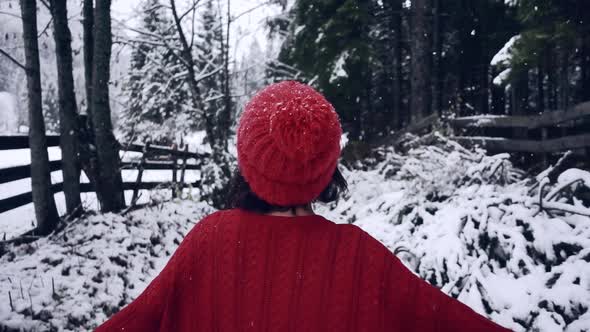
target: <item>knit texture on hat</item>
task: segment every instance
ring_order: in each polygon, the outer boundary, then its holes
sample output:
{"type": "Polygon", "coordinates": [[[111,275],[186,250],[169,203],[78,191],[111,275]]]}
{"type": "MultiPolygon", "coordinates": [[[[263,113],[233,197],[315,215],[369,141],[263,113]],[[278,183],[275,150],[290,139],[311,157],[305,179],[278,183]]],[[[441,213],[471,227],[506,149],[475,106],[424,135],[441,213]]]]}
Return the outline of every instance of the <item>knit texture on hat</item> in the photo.
{"type": "Polygon", "coordinates": [[[331,181],[340,153],[340,139],[342,132],[338,116],[333,107],[322,95],[309,86],[293,81],[283,81],[269,86],[258,92],[246,106],[239,123],[237,140],[238,162],[240,170],[253,192],[268,203],[281,206],[291,206],[309,203],[319,195],[331,181]]]}

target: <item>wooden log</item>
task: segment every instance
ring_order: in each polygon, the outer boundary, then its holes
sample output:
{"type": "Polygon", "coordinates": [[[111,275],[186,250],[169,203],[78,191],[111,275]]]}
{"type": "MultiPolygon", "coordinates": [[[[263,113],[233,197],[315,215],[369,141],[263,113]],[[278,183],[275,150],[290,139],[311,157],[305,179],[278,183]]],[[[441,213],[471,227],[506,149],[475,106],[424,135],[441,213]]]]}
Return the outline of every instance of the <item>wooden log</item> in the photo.
{"type": "Polygon", "coordinates": [[[579,135],[569,136],[542,141],[530,140],[522,140],[487,137],[457,137],[452,138],[459,143],[470,146],[477,144],[489,151],[496,152],[519,152],[542,153],[549,153],[586,148],[590,146],[590,134],[581,134],[579,135]]]}
{"type": "Polygon", "coordinates": [[[505,128],[526,128],[531,129],[554,126],[568,121],[577,120],[590,115],[590,102],[586,102],[577,105],[572,108],[565,111],[546,111],[540,115],[522,116],[502,116],[490,115],[467,117],[463,117],[452,119],[449,121],[453,126],[460,127],[482,127],[505,128]]]}

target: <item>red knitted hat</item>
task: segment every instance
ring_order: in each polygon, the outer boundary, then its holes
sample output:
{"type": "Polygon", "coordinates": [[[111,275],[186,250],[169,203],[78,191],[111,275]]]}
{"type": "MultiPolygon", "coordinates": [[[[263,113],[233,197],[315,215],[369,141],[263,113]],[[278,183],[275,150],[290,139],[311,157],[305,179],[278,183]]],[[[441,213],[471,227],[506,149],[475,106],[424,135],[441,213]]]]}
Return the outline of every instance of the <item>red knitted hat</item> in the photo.
{"type": "Polygon", "coordinates": [[[246,106],[240,120],[237,135],[238,164],[241,172],[255,194],[268,203],[281,206],[291,206],[309,203],[321,193],[331,181],[340,153],[340,139],[342,132],[338,116],[333,107],[322,95],[311,87],[294,81],[285,81],[268,86],[258,92],[246,106]]]}

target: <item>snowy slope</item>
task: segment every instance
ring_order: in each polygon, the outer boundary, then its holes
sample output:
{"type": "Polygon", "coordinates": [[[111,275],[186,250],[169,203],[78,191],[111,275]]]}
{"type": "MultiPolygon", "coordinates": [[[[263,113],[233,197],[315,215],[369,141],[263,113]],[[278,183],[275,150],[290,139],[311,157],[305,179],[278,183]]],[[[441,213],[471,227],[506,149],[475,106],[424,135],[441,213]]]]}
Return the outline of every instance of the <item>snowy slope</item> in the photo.
{"type": "MultiPolygon", "coordinates": [[[[351,222],[361,227],[399,255],[409,267],[433,284],[499,323],[516,331],[590,331],[590,217],[556,211],[539,211],[538,181],[523,177],[522,172],[512,167],[506,155],[486,156],[481,151],[470,152],[436,135],[428,146],[417,145],[405,154],[383,149],[373,160],[342,170],[350,185],[350,192],[336,204],[316,207],[319,213],[339,223],[351,222]]],[[[131,213],[124,217],[118,215],[92,216],[72,224],[64,234],[12,249],[0,258],[0,323],[13,328],[22,327],[44,331],[52,328],[67,331],[89,330],[135,297],[159,271],[182,237],[197,220],[213,210],[204,204],[187,201],[175,201],[131,213]],[[13,301],[14,310],[10,309],[8,291],[13,301]]],[[[590,173],[579,170],[567,170],[555,183],[543,186],[544,197],[556,196],[544,206],[566,206],[583,214],[588,210],[580,201],[561,194],[553,195],[561,186],[579,178],[577,185],[589,185],[590,173]]]]}
{"type": "Polygon", "coordinates": [[[88,331],[103,321],[121,306],[137,296],[163,267],[174,250],[191,227],[202,217],[213,211],[208,205],[187,201],[177,201],[162,205],[158,205],[132,212],[124,217],[114,214],[91,216],[71,224],[57,236],[40,240],[33,244],[21,246],[0,257],[0,300],[0,331],[3,327],[41,331],[88,331]],[[12,309],[8,300],[12,298],[12,309]]]}

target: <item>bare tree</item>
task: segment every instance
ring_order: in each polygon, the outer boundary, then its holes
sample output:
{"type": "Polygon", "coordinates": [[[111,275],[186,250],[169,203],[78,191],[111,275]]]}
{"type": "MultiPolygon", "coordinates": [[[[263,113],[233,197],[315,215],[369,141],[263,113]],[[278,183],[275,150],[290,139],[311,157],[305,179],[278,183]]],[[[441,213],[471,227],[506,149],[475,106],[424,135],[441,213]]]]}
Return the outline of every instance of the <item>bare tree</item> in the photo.
{"type": "Polygon", "coordinates": [[[201,95],[200,89],[197,83],[195,68],[195,63],[192,54],[192,45],[189,45],[186,35],[181,24],[182,16],[179,16],[178,13],[175,0],[170,0],[170,4],[176,29],[182,46],[180,53],[180,56],[187,70],[187,77],[191,93],[193,105],[196,109],[201,110],[203,109],[203,104],[200,97],[201,95]]]}
{"type": "MultiPolygon", "coordinates": [[[[181,23],[183,15],[178,14],[177,8],[175,0],[170,0],[170,5],[175,25],[182,47],[180,54],[187,71],[187,79],[190,87],[193,103],[193,107],[198,110],[204,110],[204,104],[202,98],[201,91],[198,82],[207,76],[202,74],[208,71],[214,73],[220,70],[226,70],[226,75],[222,82],[224,91],[229,95],[229,66],[227,62],[228,53],[225,49],[223,50],[226,67],[218,68],[214,68],[214,66],[205,66],[202,71],[201,75],[197,76],[195,72],[195,61],[193,57],[192,44],[189,43],[181,23]]],[[[225,101],[224,110],[216,114],[212,112],[203,112],[205,123],[206,131],[212,150],[212,155],[217,164],[221,167],[228,177],[230,173],[225,156],[227,149],[227,133],[224,131],[229,129],[229,123],[227,123],[228,128],[218,128],[226,124],[225,118],[229,118],[229,114],[225,115],[228,106],[231,107],[231,101],[226,96],[225,101]]],[[[193,11],[199,2],[199,0],[193,2],[193,11]]],[[[228,28],[231,21],[228,15],[228,28]]]]}
{"type": "MultiPolygon", "coordinates": [[[[148,31],[128,27],[131,31],[138,33],[140,37],[130,40],[123,37],[118,41],[133,44],[144,44],[152,46],[162,46],[167,48],[173,56],[177,58],[185,70],[184,77],[189,88],[192,106],[196,113],[203,117],[206,132],[213,152],[212,156],[220,166],[225,167],[225,155],[227,151],[227,133],[230,123],[232,102],[230,93],[229,60],[229,53],[228,49],[229,35],[224,36],[226,40],[222,40],[222,64],[218,65],[209,60],[201,67],[195,58],[194,46],[194,28],[187,32],[182,22],[185,17],[190,16],[194,17],[201,2],[200,0],[194,0],[187,10],[179,13],[176,0],[169,0],[169,8],[172,14],[173,24],[170,28],[176,30],[181,45],[175,45],[164,36],[148,31]],[[221,80],[223,105],[221,110],[214,112],[206,112],[203,87],[199,83],[217,74],[222,71],[221,80]]],[[[229,11],[229,1],[228,4],[227,31],[232,21],[229,11]]],[[[220,25],[222,24],[220,16],[220,25]]]]}
{"type": "Polygon", "coordinates": [[[94,45],[92,73],[92,102],[91,111],[98,161],[98,170],[96,188],[103,212],[117,211],[125,207],[125,203],[120,169],[119,150],[119,145],[113,134],[109,101],[110,62],[112,41],[111,30],[110,0],[96,0],[96,5],[94,13],[94,45]]]}
{"type": "Polygon", "coordinates": [[[51,186],[50,174],[45,127],[42,110],[42,95],[41,86],[39,52],[37,36],[37,12],[36,0],[20,0],[21,14],[23,25],[23,32],[26,74],[27,79],[29,125],[29,141],[31,157],[31,172],[32,194],[37,224],[37,232],[42,235],[49,234],[55,227],[59,219],[51,186]]]}
{"type": "Polygon", "coordinates": [[[72,63],[71,34],[68,24],[66,0],[50,0],[50,7],[53,20],[54,34],[58,80],[59,108],[60,130],[60,145],[62,153],[62,165],[64,192],[66,202],[67,214],[74,215],[80,212],[81,205],[80,192],[80,175],[78,157],[78,140],[77,107],[75,96],[72,63]]]}

